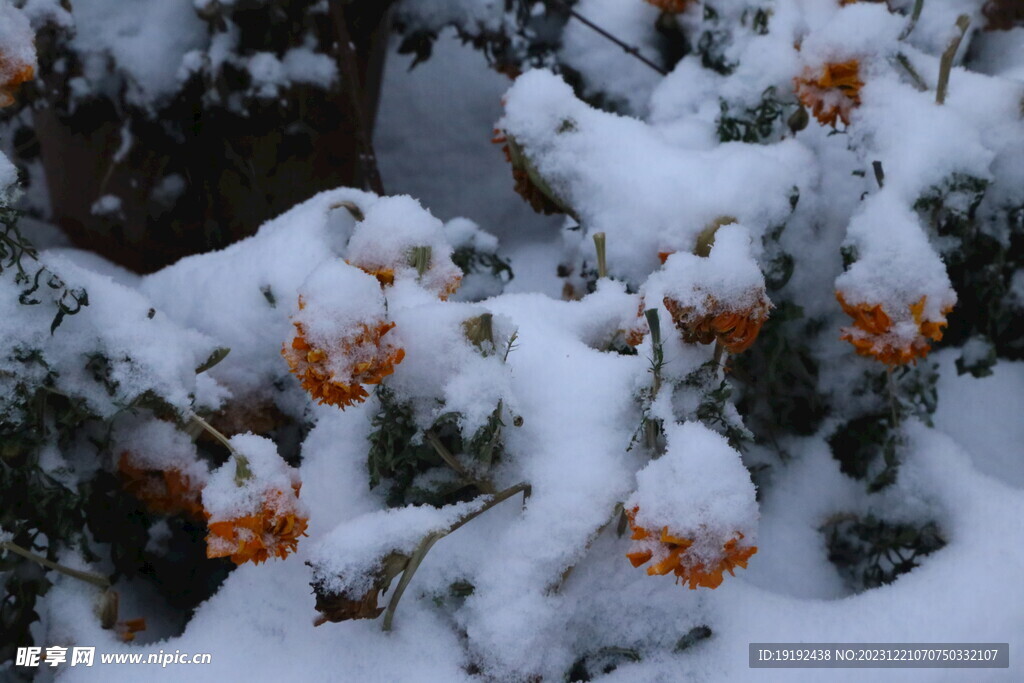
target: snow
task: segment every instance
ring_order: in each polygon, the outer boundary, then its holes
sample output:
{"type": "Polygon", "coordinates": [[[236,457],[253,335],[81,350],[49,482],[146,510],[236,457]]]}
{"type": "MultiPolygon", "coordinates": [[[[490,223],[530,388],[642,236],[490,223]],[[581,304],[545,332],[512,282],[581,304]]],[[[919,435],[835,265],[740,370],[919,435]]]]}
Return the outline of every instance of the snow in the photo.
{"type": "Polygon", "coordinates": [[[302,323],[306,338],[313,347],[333,348],[339,340],[345,338],[359,322],[372,326],[384,321],[385,313],[385,299],[375,278],[338,260],[332,260],[322,264],[313,271],[299,289],[299,310],[292,320],[302,323]]]}
{"type": "Polygon", "coordinates": [[[102,196],[94,202],[91,208],[91,213],[96,216],[116,216],[121,213],[122,203],[121,199],[114,195],[107,194],[102,196]]]}
{"type": "Polygon", "coordinates": [[[175,93],[178,87],[177,68],[188,51],[202,48],[206,41],[205,25],[195,12],[191,0],[131,0],[131,11],[124,11],[122,0],[79,0],[73,4],[72,14],[76,28],[72,47],[82,55],[86,68],[85,74],[94,88],[105,90],[111,87],[104,60],[112,57],[128,78],[128,100],[143,106],[166,99],[175,93]]]}
{"type": "Polygon", "coordinates": [[[135,467],[140,469],[165,471],[174,470],[190,475],[201,481],[206,478],[206,466],[196,460],[196,448],[191,439],[169,422],[128,418],[121,420],[116,427],[114,441],[135,467]]]}
{"type": "Polygon", "coordinates": [[[50,332],[54,309],[48,302],[31,307],[20,306],[7,270],[2,281],[6,293],[1,302],[3,319],[21,321],[19,326],[5,326],[2,330],[3,348],[11,350],[0,363],[11,374],[4,379],[5,384],[24,374],[23,366],[12,355],[16,349],[39,349],[51,369],[56,372],[55,388],[72,396],[81,396],[97,415],[111,417],[130,403],[150,392],[162,397],[178,411],[188,410],[196,385],[196,371],[215,349],[211,340],[198,332],[175,324],[163,313],[153,310],[151,302],[138,292],[105,276],[81,267],[57,253],[43,255],[43,263],[71,287],[82,287],[88,294],[90,303],[77,314],[65,316],[56,334],[50,332]],[[89,358],[95,355],[106,357],[105,380],[114,390],[87,379],[95,370],[90,369],[89,358]]]}
{"type": "Polygon", "coordinates": [[[311,552],[311,563],[313,570],[313,580],[326,592],[360,596],[372,588],[374,575],[386,557],[393,553],[411,556],[422,540],[430,534],[447,530],[461,518],[478,510],[482,503],[476,502],[436,508],[425,506],[412,506],[400,509],[382,510],[362,515],[337,526],[311,552]]]}
{"type": "MultiPolygon", "coordinates": [[[[623,60],[621,49],[577,20],[570,20],[563,34],[559,58],[566,65],[581,73],[584,81],[584,92],[590,95],[602,94],[624,110],[636,114],[644,114],[650,94],[660,80],[659,74],[638,60],[623,60]]],[[[619,0],[584,0],[573,7],[579,14],[606,30],[612,31],[620,40],[639,49],[640,53],[657,64],[660,60],[658,49],[659,37],[654,27],[660,11],[652,5],[624,3],[619,0]]]]}
{"type": "Polygon", "coordinates": [[[803,148],[791,141],[752,148],[737,144],[726,144],[709,151],[667,148],[656,131],[639,121],[597,111],[576,99],[568,85],[552,74],[537,70],[522,75],[506,95],[506,114],[498,125],[515,139],[555,191],[577,209],[586,233],[606,232],[610,271],[632,283],[642,282],[658,263],[657,253],[668,247],[692,249],[702,228],[719,216],[734,216],[758,237],[769,225],[784,221],[790,211],[789,196],[793,188],[809,184],[812,162],[803,148]],[[750,187],[762,188],[756,195],[746,191],[750,187]]]}
{"type": "Polygon", "coordinates": [[[238,455],[234,455],[221,466],[212,472],[202,494],[203,506],[210,522],[235,519],[256,513],[266,502],[267,492],[283,492],[290,495],[294,486],[300,482],[298,473],[284,462],[278,454],[276,445],[269,439],[249,433],[231,437],[229,441],[233,452],[243,456],[248,477],[240,467],[238,455]]]}
{"type": "Polygon", "coordinates": [[[470,436],[483,426],[500,401],[504,401],[505,409],[514,410],[515,403],[510,387],[509,372],[502,359],[508,341],[515,330],[511,321],[492,318],[493,340],[478,347],[469,340],[464,326],[476,317],[489,314],[485,308],[464,304],[429,304],[394,310],[395,331],[405,351],[405,357],[389,384],[399,395],[412,400],[416,422],[422,428],[427,428],[445,412],[458,412],[463,433],[470,436]]]}
{"type": "Polygon", "coordinates": [[[336,62],[328,55],[315,52],[307,48],[293,48],[285,53],[282,64],[290,82],[313,84],[325,90],[330,88],[338,78],[336,62]]]}

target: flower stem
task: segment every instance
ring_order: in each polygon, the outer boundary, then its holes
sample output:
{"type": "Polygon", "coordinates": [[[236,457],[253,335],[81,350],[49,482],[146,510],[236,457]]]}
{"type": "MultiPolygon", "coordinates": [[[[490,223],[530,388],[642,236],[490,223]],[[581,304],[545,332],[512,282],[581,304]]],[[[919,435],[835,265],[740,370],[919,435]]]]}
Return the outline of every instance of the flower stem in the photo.
{"type": "Polygon", "coordinates": [[[194,424],[197,424],[225,446],[229,451],[236,462],[235,484],[240,487],[253,476],[248,459],[234,448],[227,437],[213,427],[206,421],[195,413],[191,413],[189,417],[194,424]]]}
{"type": "Polygon", "coordinates": [[[606,235],[603,231],[593,234],[593,239],[595,246],[597,257],[597,266],[599,280],[608,276],[606,257],[606,235]]]}
{"type": "Polygon", "coordinates": [[[959,34],[952,39],[944,53],[941,55],[939,77],[936,94],[936,103],[942,105],[945,101],[948,89],[948,85],[954,58],[970,24],[970,19],[968,15],[964,14],[959,16],[956,22],[956,26],[959,30],[959,34]]]}
{"type": "Polygon", "coordinates": [[[430,264],[432,248],[429,246],[418,246],[412,248],[411,265],[417,270],[418,276],[422,278],[428,269],[430,264]]]}
{"type": "MultiPolygon", "coordinates": [[[[652,355],[650,371],[653,376],[651,395],[651,402],[655,401],[661,389],[661,371],[664,364],[664,359],[659,312],[655,307],[644,312],[651,332],[652,346],[652,355]]],[[[660,455],[658,447],[658,440],[661,430],[661,420],[649,416],[644,423],[646,446],[655,453],[654,457],[660,455]]]]}
{"type": "Polygon", "coordinates": [[[652,352],[651,371],[653,375],[652,398],[660,391],[661,383],[661,370],[664,364],[664,358],[660,324],[659,311],[655,308],[645,310],[645,314],[651,334],[652,342],[652,352]]]}
{"type": "Polygon", "coordinates": [[[461,465],[455,457],[444,445],[441,441],[439,436],[431,429],[427,429],[424,433],[424,437],[441,459],[448,465],[464,480],[474,485],[484,493],[493,493],[493,486],[488,482],[479,480],[472,476],[472,474],[461,465]]]}
{"type": "Polygon", "coordinates": [[[713,358],[713,362],[715,367],[716,377],[721,381],[724,377],[724,369],[728,359],[728,354],[721,341],[716,339],[713,358]]]}
{"type": "Polygon", "coordinates": [[[101,588],[108,588],[112,585],[107,577],[97,574],[69,568],[54,562],[43,556],[30,551],[11,541],[2,541],[0,545],[0,549],[7,550],[55,571],[91,584],[101,588]]]}
{"type": "Polygon", "coordinates": [[[897,400],[896,385],[893,372],[893,366],[889,365],[887,368],[887,388],[889,397],[891,416],[891,422],[894,429],[898,430],[900,426],[899,414],[897,407],[897,400]]]}
{"type": "Polygon", "coordinates": [[[900,52],[896,56],[895,60],[898,65],[903,68],[911,79],[914,86],[918,91],[923,92],[927,90],[927,85],[917,71],[910,62],[908,57],[904,53],[900,52]]]}
{"type": "Polygon", "coordinates": [[[398,604],[413,576],[429,551],[435,543],[493,507],[521,492],[527,497],[531,488],[529,484],[521,483],[497,493],[481,507],[477,510],[466,515],[446,529],[433,532],[424,537],[411,557],[405,569],[385,612],[383,626],[383,631],[390,631],[398,604]]]}
{"type": "Polygon", "coordinates": [[[924,0],[916,0],[912,10],[909,22],[899,38],[902,40],[906,39],[912,32],[915,28],[923,8],[924,0]]]}

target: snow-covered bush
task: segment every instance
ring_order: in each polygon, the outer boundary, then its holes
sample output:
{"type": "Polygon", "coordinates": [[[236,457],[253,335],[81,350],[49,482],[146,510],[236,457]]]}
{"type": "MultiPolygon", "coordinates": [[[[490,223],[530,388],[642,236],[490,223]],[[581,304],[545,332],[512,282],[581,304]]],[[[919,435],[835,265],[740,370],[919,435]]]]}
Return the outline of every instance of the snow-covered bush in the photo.
{"type": "MultiPolygon", "coordinates": [[[[138,595],[140,574],[155,580],[182,625],[162,647],[215,654],[215,671],[264,677],[343,671],[360,680],[733,680],[747,675],[746,644],[767,641],[1019,641],[1020,518],[1022,466],[990,451],[1009,448],[965,417],[982,385],[999,395],[1019,393],[1024,346],[1024,50],[1010,47],[1024,32],[1012,3],[977,0],[579,0],[402,0],[395,11],[403,51],[422,61],[448,25],[510,78],[490,152],[507,160],[508,183],[537,213],[564,216],[556,263],[560,299],[515,284],[496,238],[465,217],[442,221],[413,197],[342,188],[323,191],[264,224],[253,236],[138,277],[101,262],[96,273],[78,252],[36,251],[16,230],[13,166],[0,160],[4,358],[0,363],[0,474],[13,502],[0,516],[6,642],[81,643],[128,650],[142,623],[119,619],[114,594],[138,595]],[[948,434],[976,449],[969,458],[948,434]],[[987,580],[966,580],[984,563],[987,580]]],[[[173,40],[182,68],[177,82],[109,68],[139,46],[101,33],[74,37],[81,63],[50,66],[68,88],[49,92],[67,117],[108,85],[149,120],[163,121],[158,88],[173,98],[202,82],[204,103],[240,116],[270,101],[284,120],[294,84],[331,85],[320,33],[277,54],[247,52],[242,15],[263,3],[195,2],[210,33],[194,44],[173,40]]],[[[21,67],[0,60],[0,98],[35,71],[28,21],[1,0],[17,31],[0,34],[21,67]]],[[[328,3],[282,3],[285,16],[324,19],[328,3]]],[[[28,17],[68,20],[52,3],[24,2],[28,17]]]]}

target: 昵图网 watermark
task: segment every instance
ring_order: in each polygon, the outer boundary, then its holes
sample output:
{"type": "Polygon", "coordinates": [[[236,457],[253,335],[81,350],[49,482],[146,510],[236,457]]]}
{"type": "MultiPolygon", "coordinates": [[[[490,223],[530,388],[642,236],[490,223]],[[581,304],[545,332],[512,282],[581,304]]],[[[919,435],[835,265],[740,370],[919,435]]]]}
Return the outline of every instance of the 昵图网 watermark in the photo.
{"type": "MultiPolygon", "coordinates": [[[[52,646],[47,648],[37,647],[18,647],[15,666],[24,667],[94,666],[97,662],[96,647],[77,647],[52,646]]],[[[99,653],[98,663],[102,665],[113,664],[155,664],[164,667],[171,665],[209,664],[213,661],[210,653],[188,654],[176,649],[173,653],[162,650],[156,653],[99,653]]]]}

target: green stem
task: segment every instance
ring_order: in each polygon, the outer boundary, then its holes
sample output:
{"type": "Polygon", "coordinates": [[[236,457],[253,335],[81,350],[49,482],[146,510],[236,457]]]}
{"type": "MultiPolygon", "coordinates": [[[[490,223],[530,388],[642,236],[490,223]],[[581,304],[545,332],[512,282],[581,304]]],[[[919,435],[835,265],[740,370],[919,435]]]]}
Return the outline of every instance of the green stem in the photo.
{"type": "Polygon", "coordinates": [[[435,543],[450,534],[493,507],[521,492],[527,497],[531,488],[529,484],[520,483],[496,494],[479,509],[463,517],[446,529],[430,533],[423,539],[410,559],[406,568],[385,611],[383,626],[383,631],[391,631],[395,612],[401,598],[412,579],[413,575],[435,543]]]}
{"type": "Polygon", "coordinates": [[[606,235],[603,231],[593,234],[593,239],[595,246],[597,257],[597,266],[599,280],[608,276],[606,257],[606,235]]]}
{"type": "Polygon", "coordinates": [[[474,485],[484,493],[493,493],[493,487],[490,483],[476,479],[472,474],[461,465],[456,458],[444,445],[441,441],[439,436],[431,429],[427,429],[424,433],[424,437],[441,459],[448,465],[464,480],[474,485]]]}
{"type": "Polygon", "coordinates": [[[193,423],[197,424],[225,446],[230,452],[236,463],[236,470],[235,479],[236,485],[240,487],[252,477],[252,473],[249,461],[246,457],[235,449],[227,437],[213,427],[207,421],[192,412],[189,416],[193,423]]]}
{"type": "Polygon", "coordinates": [[[899,414],[897,407],[897,399],[896,386],[893,372],[893,368],[891,365],[887,367],[887,388],[889,396],[891,415],[891,419],[893,428],[898,431],[900,426],[899,414]]]}
{"type": "Polygon", "coordinates": [[[926,82],[918,73],[905,54],[901,52],[896,55],[896,63],[901,66],[911,79],[914,86],[919,92],[925,92],[928,88],[926,82]]]}
{"type": "Polygon", "coordinates": [[[652,389],[652,401],[660,390],[661,384],[661,377],[660,372],[664,362],[659,313],[657,309],[653,308],[645,311],[645,315],[651,332],[653,357],[651,370],[654,377],[652,389]]]}
{"type": "Polygon", "coordinates": [[[418,246],[412,248],[411,264],[417,271],[419,278],[423,276],[429,268],[433,249],[429,246],[418,246]]]}
{"type": "Polygon", "coordinates": [[[941,57],[939,77],[936,94],[936,103],[942,105],[945,101],[948,89],[948,85],[952,67],[955,56],[970,24],[970,19],[968,15],[964,14],[959,16],[956,22],[956,26],[960,31],[959,35],[954,37],[941,57]]]}
{"type": "MultiPolygon", "coordinates": [[[[659,312],[655,307],[644,312],[651,332],[652,346],[651,372],[653,376],[651,399],[652,403],[656,399],[661,388],[661,370],[664,364],[664,359],[659,312]]],[[[655,453],[654,458],[661,454],[658,449],[658,440],[661,430],[661,421],[655,418],[647,418],[645,425],[645,439],[647,447],[655,453]]]]}
{"type": "Polygon", "coordinates": [[[916,0],[912,10],[909,22],[903,32],[901,33],[900,38],[902,40],[906,39],[912,32],[916,26],[923,8],[924,0],[916,0]]]}
{"type": "Polygon", "coordinates": [[[55,571],[91,584],[101,588],[109,588],[112,584],[107,577],[89,572],[72,569],[56,563],[42,556],[30,551],[11,541],[2,541],[0,545],[0,549],[7,550],[55,571]]]}

